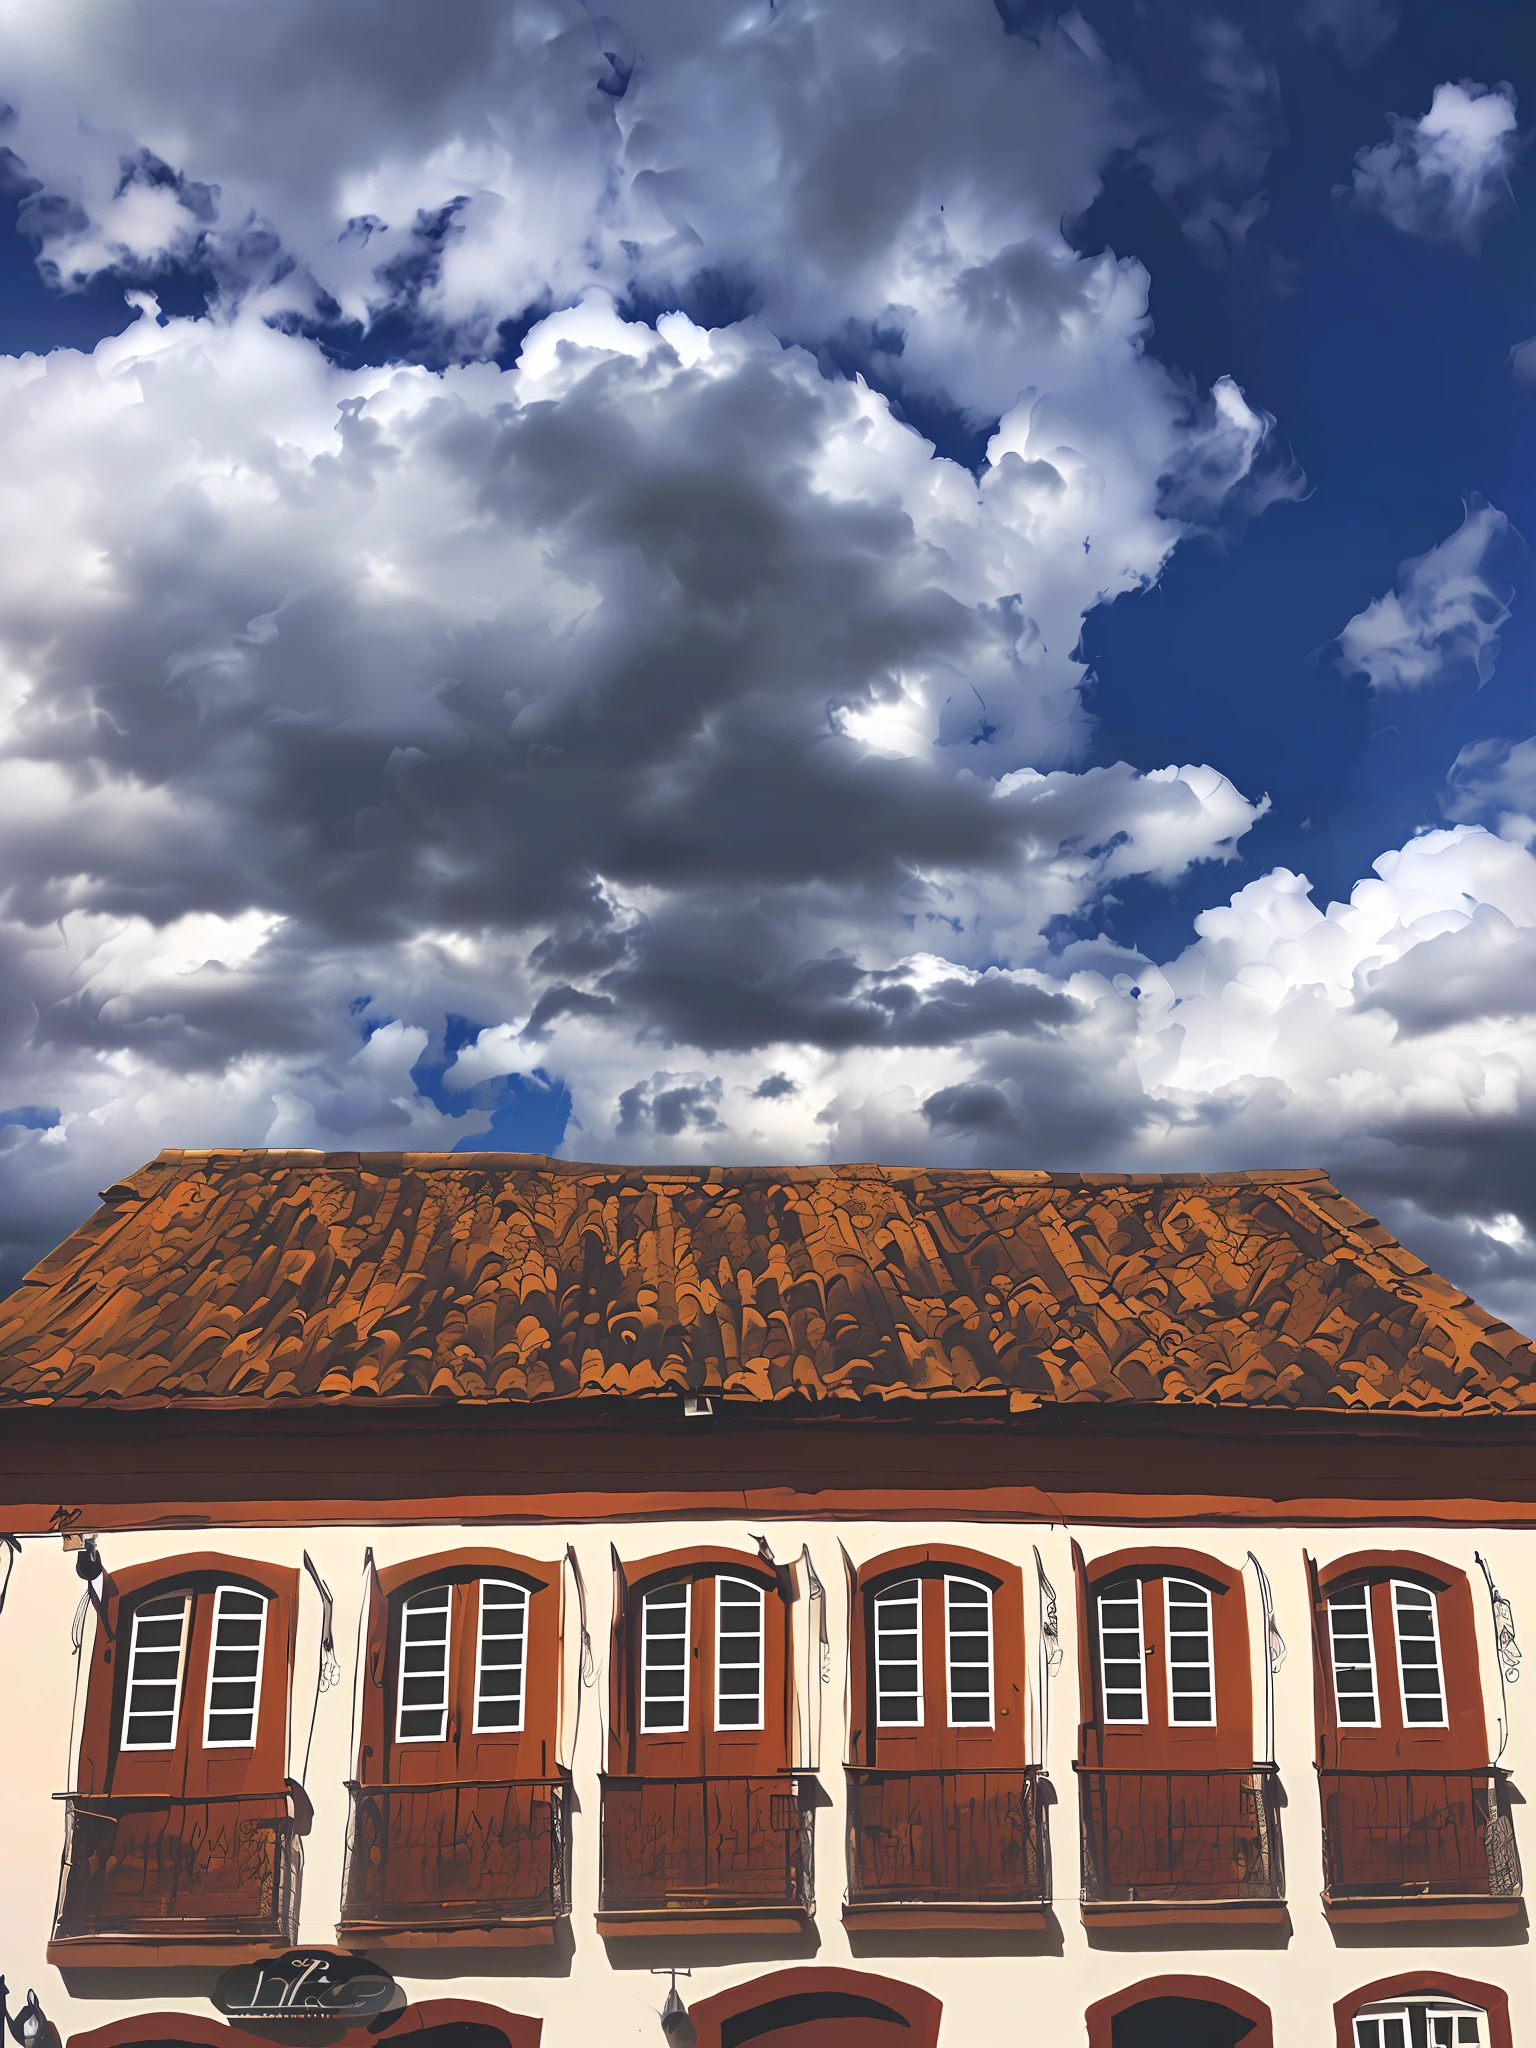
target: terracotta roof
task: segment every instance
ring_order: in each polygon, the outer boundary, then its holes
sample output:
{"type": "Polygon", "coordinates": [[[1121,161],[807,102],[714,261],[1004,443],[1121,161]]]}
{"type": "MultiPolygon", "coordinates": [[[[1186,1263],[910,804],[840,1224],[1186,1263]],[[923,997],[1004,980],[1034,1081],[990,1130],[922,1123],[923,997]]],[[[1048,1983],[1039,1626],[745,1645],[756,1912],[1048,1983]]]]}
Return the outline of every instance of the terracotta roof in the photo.
{"type": "Polygon", "coordinates": [[[103,1206],[0,1306],[0,1402],[14,1404],[311,1403],[435,1398],[470,1403],[697,1391],[757,1402],[838,1403],[969,1396],[1025,1410],[1069,1403],[1191,1403],[1483,1413],[1536,1406],[1536,1351],[1400,1246],[1317,1171],[1162,1176],[842,1167],[640,1170],[513,1155],[169,1151],[103,1195],[103,1206]]]}

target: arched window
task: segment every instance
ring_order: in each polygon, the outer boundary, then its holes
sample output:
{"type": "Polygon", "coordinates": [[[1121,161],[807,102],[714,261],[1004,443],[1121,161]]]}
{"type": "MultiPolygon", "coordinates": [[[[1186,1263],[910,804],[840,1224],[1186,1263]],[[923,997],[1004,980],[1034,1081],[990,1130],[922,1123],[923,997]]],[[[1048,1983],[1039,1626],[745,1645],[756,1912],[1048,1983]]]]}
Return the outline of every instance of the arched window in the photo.
{"type": "Polygon", "coordinates": [[[90,1654],[76,1795],[68,1803],[69,1834],[55,1943],[61,1956],[100,1935],[165,1934],[193,1944],[222,1928],[259,1936],[293,1938],[299,1865],[292,1838],[306,1825],[285,1776],[298,1574],[290,1569],[210,1552],[113,1572],[102,1581],[103,1605],[90,1654]]]}
{"type": "Polygon", "coordinates": [[[1240,1575],[1214,1560],[1191,1552],[1146,1550],[1118,1553],[1086,1565],[1089,1653],[1085,1687],[1084,1762],[1150,1769],[1182,1764],[1237,1768],[1252,1762],[1251,1688],[1244,1594],[1240,1575]]]}
{"type": "Polygon", "coordinates": [[[557,1755],[560,1670],[560,1567],[494,1550],[465,1549],[396,1566],[375,1574],[370,1590],[361,1720],[341,1930],[381,1928],[405,1937],[433,1927],[492,1924],[550,1933],[566,1904],[567,1821],[564,1777],[557,1755]]]}
{"type": "Polygon", "coordinates": [[[1319,1701],[1318,1760],[1325,1857],[1325,1898],[1330,1918],[1370,1921],[1404,1914],[1507,1917],[1519,1912],[1520,1881],[1513,1818],[1503,1773],[1492,1764],[1484,1712],[1472,1591],[1465,1573],[1416,1552],[1360,1552],[1311,1571],[1319,1701]]]}
{"type": "Polygon", "coordinates": [[[1497,1987],[1433,1971],[1419,1970],[1364,1986],[1334,2005],[1337,2048],[1510,2048],[1511,2038],[1507,1992],[1497,1987]]]}
{"type": "Polygon", "coordinates": [[[192,1798],[282,1787],[296,1573],[243,1560],[203,1554],[114,1574],[107,1583],[107,1632],[99,1626],[91,1670],[79,1772],[81,1789],[116,1795],[159,1795],[192,1798]]]}
{"type": "Polygon", "coordinates": [[[862,1642],[853,1703],[851,1762],[887,1769],[950,1769],[1025,1764],[1026,1734],[1022,1580],[1016,1568],[975,1552],[932,1546],[880,1556],[858,1570],[854,1626],[862,1642]]]}
{"type": "Polygon", "coordinates": [[[656,1776],[751,1774],[785,1769],[789,1763],[788,1610],[777,1573],[756,1557],[698,1550],[623,1567],[615,1674],[618,1681],[613,1748],[615,1769],[656,1776]]]}
{"type": "Polygon", "coordinates": [[[1248,1637],[1242,1575],[1200,1552],[1151,1548],[1118,1552],[1078,1566],[1084,1630],[1080,1778],[1084,1916],[1180,1917],[1220,1909],[1223,1916],[1274,1921],[1284,1914],[1278,1792],[1273,1764],[1254,1760],[1248,1637]]]}
{"type": "Polygon", "coordinates": [[[1042,1920],[1049,1884],[1040,1811],[1038,1772],[1029,1756],[1021,1575],[1016,1567],[969,1549],[935,1545],[888,1552],[850,1572],[854,1650],[848,1762],[848,1889],[844,1920],[912,1929],[962,1925],[982,1907],[1011,1925],[1042,1920]]]}
{"type": "Polygon", "coordinates": [[[811,1818],[791,1774],[790,1573],[747,1553],[700,1547],[626,1564],[614,1552],[615,1610],[610,1706],[609,1770],[603,1785],[600,1931],[610,1937],[645,1932],[661,1918],[673,1932],[706,1926],[714,1914],[752,1915],[754,1926],[788,1932],[803,1927],[811,1909],[811,1818]]]}
{"type": "Polygon", "coordinates": [[[551,1775],[556,1733],[559,1608],[558,1568],[500,1552],[466,1550],[393,1568],[380,1575],[371,1602],[368,1651],[370,1695],[365,1707],[359,1761],[362,1782],[404,1784],[487,1778],[542,1778],[551,1775]]]}
{"type": "Polygon", "coordinates": [[[1325,1567],[1315,1577],[1324,1716],[1320,1733],[1324,1763],[1336,1768],[1446,1763],[1465,1768],[1489,1762],[1471,1589],[1464,1573],[1417,1553],[1358,1553],[1325,1567]]]}

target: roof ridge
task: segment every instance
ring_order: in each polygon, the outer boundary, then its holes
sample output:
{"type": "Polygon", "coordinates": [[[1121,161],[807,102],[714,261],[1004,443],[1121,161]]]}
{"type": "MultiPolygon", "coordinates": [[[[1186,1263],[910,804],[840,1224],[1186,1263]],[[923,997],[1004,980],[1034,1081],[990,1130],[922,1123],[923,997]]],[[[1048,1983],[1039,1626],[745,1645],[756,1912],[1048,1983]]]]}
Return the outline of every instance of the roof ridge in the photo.
{"type": "Polygon", "coordinates": [[[639,1178],[720,1180],[738,1177],[893,1181],[920,1177],[956,1184],[1031,1184],[1056,1187],[1153,1188],[1164,1186],[1216,1187],[1273,1185],[1332,1185],[1328,1171],[1320,1166],[1216,1171],[1076,1170],[1010,1166],[980,1167],[874,1162],[689,1162],[685,1163],[563,1159],[550,1155],[505,1151],[326,1151],[316,1148],[164,1148],[140,1173],[170,1166],[223,1166],[315,1167],[335,1171],[481,1171],[497,1168],[577,1176],[590,1173],[630,1175],[639,1178]]]}

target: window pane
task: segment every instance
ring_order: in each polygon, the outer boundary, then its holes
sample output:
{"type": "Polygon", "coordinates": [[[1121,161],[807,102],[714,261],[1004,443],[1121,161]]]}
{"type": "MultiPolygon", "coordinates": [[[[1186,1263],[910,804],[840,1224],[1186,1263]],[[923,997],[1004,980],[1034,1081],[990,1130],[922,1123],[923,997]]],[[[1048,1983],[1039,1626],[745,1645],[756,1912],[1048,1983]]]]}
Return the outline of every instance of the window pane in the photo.
{"type": "Polygon", "coordinates": [[[876,1725],[880,1727],[914,1727],[923,1725],[919,1635],[923,1584],[916,1579],[901,1582],[880,1593],[875,1600],[876,1725]]]}
{"type": "Polygon", "coordinates": [[[1102,1690],[1106,1723],[1141,1724],[1146,1723],[1145,1666],[1140,1581],[1119,1581],[1099,1593],[1098,1609],[1102,1690]]]}
{"type": "Polygon", "coordinates": [[[447,1585],[434,1587],[415,1595],[403,1605],[402,1616],[397,1736],[399,1741],[442,1741],[447,1734],[449,1630],[452,1592],[447,1585]]]}
{"type": "Polygon", "coordinates": [[[1164,1580],[1170,1722],[1185,1725],[1215,1725],[1212,1599],[1208,1590],[1196,1583],[1172,1578],[1164,1580]]]}
{"type": "Polygon", "coordinates": [[[130,1648],[122,1748],[131,1750],[168,1749],[175,1745],[179,1711],[185,1631],[190,1601],[188,1594],[180,1593],[143,1603],[135,1613],[130,1648]]]}
{"type": "Polygon", "coordinates": [[[762,1589],[748,1582],[722,1577],[716,1579],[716,1730],[761,1728],[763,1724],[763,1661],[764,1595],[762,1589]]]}
{"type": "Polygon", "coordinates": [[[1368,1588],[1362,1585],[1329,1596],[1327,1603],[1337,1716],[1340,1725],[1373,1726],[1379,1725],[1368,1588]]]}
{"type": "Polygon", "coordinates": [[[1426,1589],[1407,1582],[1393,1582],[1392,1590],[1404,1718],[1407,1725],[1445,1726],[1446,1718],[1437,1615],[1436,1596],[1426,1589]]]}
{"type": "Polygon", "coordinates": [[[519,1732],[523,1727],[526,1657],[527,1590],[513,1583],[486,1579],[479,1581],[478,1643],[474,1732],[519,1732]]]}
{"type": "Polygon", "coordinates": [[[688,1685],[688,1655],[690,1647],[691,1585],[683,1584],[664,1587],[645,1595],[642,1606],[641,1679],[641,1733],[652,1733],[687,1730],[689,1716],[688,1685]]]}
{"type": "Polygon", "coordinates": [[[973,1580],[947,1576],[945,1582],[948,1645],[949,1726],[993,1726],[992,1590],[973,1580]]]}
{"type": "Polygon", "coordinates": [[[205,1747],[251,1747],[255,1743],[268,1598],[238,1587],[222,1586],[216,1593],[205,1714],[205,1747]]]}

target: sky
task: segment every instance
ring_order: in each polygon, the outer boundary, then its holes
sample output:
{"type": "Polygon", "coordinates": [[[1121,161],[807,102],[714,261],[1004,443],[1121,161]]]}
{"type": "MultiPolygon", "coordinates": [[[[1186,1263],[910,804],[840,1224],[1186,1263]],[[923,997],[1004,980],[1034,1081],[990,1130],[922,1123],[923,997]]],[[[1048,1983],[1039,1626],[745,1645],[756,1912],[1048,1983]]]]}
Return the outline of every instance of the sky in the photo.
{"type": "Polygon", "coordinates": [[[9,1286],[119,1178],[166,1145],[530,1151],[635,1163],[862,1161],[1181,1172],[1319,1164],[1421,1255],[1524,1329],[1536,1329],[1536,272],[1536,14],[1518,0],[1081,0],[642,0],[604,15],[577,0],[267,0],[0,0],[0,1277],[9,1286]]]}

